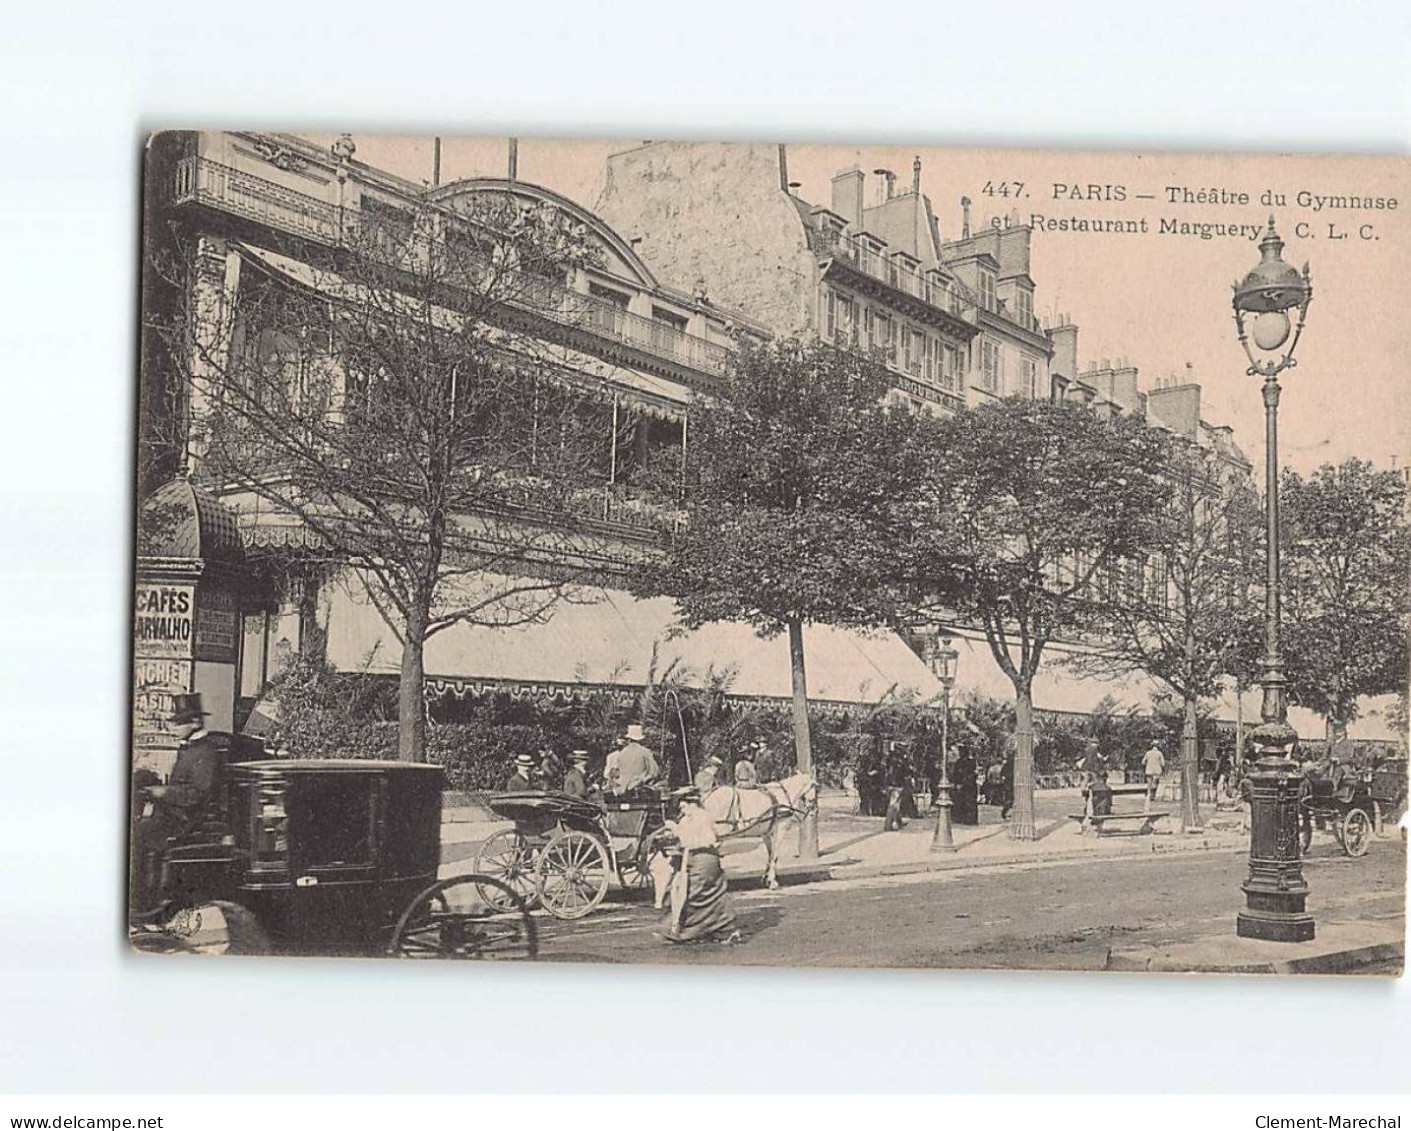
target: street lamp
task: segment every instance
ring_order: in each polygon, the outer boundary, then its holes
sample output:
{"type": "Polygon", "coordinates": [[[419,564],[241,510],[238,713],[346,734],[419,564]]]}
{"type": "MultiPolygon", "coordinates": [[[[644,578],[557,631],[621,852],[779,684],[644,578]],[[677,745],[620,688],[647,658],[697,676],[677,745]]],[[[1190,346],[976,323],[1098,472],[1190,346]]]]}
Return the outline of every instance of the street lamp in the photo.
{"type": "Polygon", "coordinates": [[[941,774],[938,786],[938,818],[931,846],[931,852],[952,852],[957,849],[953,839],[951,784],[948,772],[948,729],[951,689],[955,681],[958,653],[951,645],[951,635],[943,633],[930,639],[927,658],[928,665],[943,687],[943,704],[941,750],[941,774]]]}
{"type": "Polygon", "coordinates": [[[1250,361],[1247,375],[1263,377],[1263,399],[1266,410],[1266,568],[1265,653],[1261,661],[1261,723],[1249,734],[1255,758],[1251,773],[1251,833],[1248,877],[1242,886],[1247,904],[1237,917],[1238,936],[1277,941],[1305,941],[1314,938],[1315,922],[1305,909],[1308,887],[1301,870],[1298,831],[1298,767],[1293,758],[1298,736],[1287,722],[1287,684],[1280,653],[1279,474],[1277,443],[1278,374],[1297,365],[1294,355],[1313,293],[1307,264],[1301,273],[1281,259],[1283,247],[1272,218],[1260,246],[1261,260],[1233,289],[1233,309],[1239,339],[1250,361]],[[1296,327],[1291,326],[1290,311],[1299,313],[1296,327]]]}

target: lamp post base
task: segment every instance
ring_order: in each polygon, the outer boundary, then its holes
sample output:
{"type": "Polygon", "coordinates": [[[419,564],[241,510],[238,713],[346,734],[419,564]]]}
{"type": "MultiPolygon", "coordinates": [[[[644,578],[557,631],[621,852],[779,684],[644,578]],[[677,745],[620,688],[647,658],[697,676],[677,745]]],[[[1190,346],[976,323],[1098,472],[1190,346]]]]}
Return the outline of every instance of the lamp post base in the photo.
{"type": "Polygon", "coordinates": [[[943,783],[938,790],[939,794],[937,824],[930,849],[934,853],[944,853],[957,851],[953,838],[952,813],[953,804],[950,794],[950,786],[943,783]]]}
{"type": "Polygon", "coordinates": [[[1298,831],[1300,782],[1298,766],[1291,758],[1298,737],[1285,723],[1265,722],[1252,735],[1259,756],[1249,777],[1251,800],[1251,830],[1248,877],[1242,886],[1247,907],[1237,915],[1237,936],[1279,942],[1304,942],[1314,938],[1315,923],[1305,906],[1309,889],[1301,869],[1298,831]]]}

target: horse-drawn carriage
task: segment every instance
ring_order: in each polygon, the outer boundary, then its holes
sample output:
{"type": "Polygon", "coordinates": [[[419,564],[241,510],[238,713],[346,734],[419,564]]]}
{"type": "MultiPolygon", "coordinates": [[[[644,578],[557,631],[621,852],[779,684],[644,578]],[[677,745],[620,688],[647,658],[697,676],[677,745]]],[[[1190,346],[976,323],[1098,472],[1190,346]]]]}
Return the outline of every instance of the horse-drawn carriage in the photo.
{"type": "Polygon", "coordinates": [[[484,885],[480,894],[491,907],[505,907],[511,895],[528,907],[541,906],[555,918],[572,920],[586,916],[602,902],[613,879],[626,890],[644,889],[651,881],[649,866],[657,838],[677,806],[673,795],[656,796],[645,791],[634,797],[596,802],[559,793],[529,791],[492,795],[486,802],[495,814],[513,822],[515,828],[498,832],[485,841],[476,857],[475,871],[495,882],[484,885]]]}
{"type": "MultiPolygon", "coordinates": [[[[505,907],[511,896],[529,907],[539,906],[558,919],[581,919],[602,903],[613,880],[624,890],[643,890],[653,885],[653,859],[669,852],[673,841],[666,823],[678,814],[680,791],[661,795],[646,788],[627,798],[607,797],[600,802],[549,792],[515,792],[491,795],[486,802],[494,813],[515,825],[486,839],[475,859],[475,872],[497,882],[482,889],[482,898],[493,907],[505,907]]],[[[787,823],[817,809],[817,787],[810,775],[797,775],[750,789],[723,785],[705,797],[704,806],[715,822],[724,855],[763,846],[767,853],[765,880],[770,887],[778,887],[776,836],[787,823]]]]}
{"type": "Polygon", "coordinates": [[[1305,853],[1311,845],[1314,828],[1329,828],[1347,855],[1361,858],[1368,850],[1373,834],[1384,835],[1389,824],[1392,828],[1406,804],[1405,778],[1393,769],[1360,771],[1354,769],[1327,775],[1318,772],[1305,777],[1300,793],[1300,846],[1305,853]]]}
{"type": "Polygon", "coordinates": [[[439,881],[442,772],[438,766],[357,760],[267,760],[224,762],[201,809],[176,821],[139,788],[134,799],[135,843],[129,934],[132,946],[141,951],[381,955],[450,958],[531,958],[538,952],[535,925],[513,893],[488,876],[465,876],[439,881]],[[501,898],[489,907],[479,896],[496,890],[501,898]]]}

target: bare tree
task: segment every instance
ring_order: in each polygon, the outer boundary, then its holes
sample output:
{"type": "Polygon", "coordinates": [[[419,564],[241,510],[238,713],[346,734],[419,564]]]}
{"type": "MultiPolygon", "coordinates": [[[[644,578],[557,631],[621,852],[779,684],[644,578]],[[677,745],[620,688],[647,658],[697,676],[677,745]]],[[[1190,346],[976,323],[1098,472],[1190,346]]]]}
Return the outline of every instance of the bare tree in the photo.
{"type": "Polygon", "coordinates": [[[454,624],[510,626],[542,620],[573,588],[571,562],[588,537],[575,521],[577,494],[596,477],[608,443],[602,402],[563,332],[582,316],[565,276],[592,253],[583,230],[549,207],[529,210],[507,193],[479,195],[453,209],[425,204],[374,211],[370,203],[346,225],[339,248],[292,261],[257,252],[240,261],[238,288],[202,288],[187,256],[184,307],[165,334],[191,399],[187,464],[227,497],[250,496],[304,526],[338,565],[351,567],[402,644],[399,697],[399,757],[417,761],[424,751],[423,654],[426,640],[454,624]]]}

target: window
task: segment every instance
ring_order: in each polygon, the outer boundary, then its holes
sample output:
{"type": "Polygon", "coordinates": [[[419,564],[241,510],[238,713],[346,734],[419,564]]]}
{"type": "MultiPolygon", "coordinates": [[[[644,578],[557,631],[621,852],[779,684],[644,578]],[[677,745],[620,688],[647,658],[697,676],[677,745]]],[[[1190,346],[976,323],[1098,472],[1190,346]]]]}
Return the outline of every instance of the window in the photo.
{"type": "Polygon", "coordinates": [[[851,344],[855,339],[855,328],[854,324],[855,306],[853,299],[840,295],[838,299],[838,332],[839,340],[844,344],[851,344]]]}
{"type": "Polygon", "coordinates": [[[941,379],[941,383],[944,387],[954,391],[959,388],[962,366],[962,355],[961,350],[953,346],[944,346],[944,367],[941,379]]]}
{"type": "Polygon", "coordinates": [[[1038,364],[1034,358],[1027,356],[1022,356],[1020,362],[1021,390],[1026,397],[1033,399],[1037,397],[1038,385],[1038,364]]]}
{"type": "Polygon", "coordinates": [[[1017,319],[1019,323],[1027,328],[1033,328],[1033,295],[1021,285],[1016,292],[1016,303],[1017,319]]]}
{"type": "Polygon", "coordinates": [[[922,367],[925,348],[925,337],[921,332],[913,330],[905,338],[905,348],[904,367],[908,373],[917,374],[922,367]]]}
{"type": "Polygon", "coordinates": [[[831,341],[836,338],[837,302],[837,295],[831,290],[826,290],[824,294],[824,338],[831,341]]]}
{"type": "Polygon", "coordinates": [[[681,344],[681,338],[685,333],[688,319],[674,312],[654,305],[652,309],[651,340],[655,348],[674,352],[681,344]]]}
{"type": "Polygon", "coordinates": [[[981,342],[980,375],[982,388],[993,393],[1001,393],[1003,376],[1001,355],[998,343],[985,337],[981,342]]]}
{"type": "Polygon", "coordinates": [[[621,336],[624,332],[627,311],[630,299],[626,293],[590,282],[589,293],[592,300],[588,305],[588,322],[591,327],[607,332],[615,336],[621,336]]]}
{"type": "Polygon", "coordinates": [[[995,284],[995,277],[993,272],[982,269],[979,273],[979,281],[980,303],[984,309],[993,312],[997,308],[995,284]]]}

